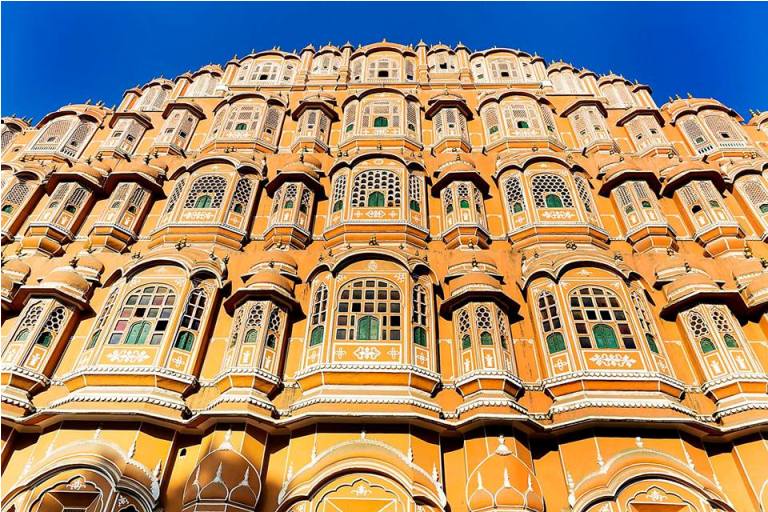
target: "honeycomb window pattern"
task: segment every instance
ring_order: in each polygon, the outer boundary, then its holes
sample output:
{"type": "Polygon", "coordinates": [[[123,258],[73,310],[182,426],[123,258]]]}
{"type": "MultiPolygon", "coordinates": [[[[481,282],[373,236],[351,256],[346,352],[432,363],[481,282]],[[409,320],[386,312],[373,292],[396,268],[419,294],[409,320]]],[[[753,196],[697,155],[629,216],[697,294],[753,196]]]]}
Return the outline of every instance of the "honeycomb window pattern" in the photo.
{"type": "Polygon", "coordinates": [[[355,177],[352,189],[351,200],[351,206],[356,208],[363,207],[399,207],[401,203],[401,196],[400,177],[394,172],[386,170],[368,170],[360,173],[355,177]]]}

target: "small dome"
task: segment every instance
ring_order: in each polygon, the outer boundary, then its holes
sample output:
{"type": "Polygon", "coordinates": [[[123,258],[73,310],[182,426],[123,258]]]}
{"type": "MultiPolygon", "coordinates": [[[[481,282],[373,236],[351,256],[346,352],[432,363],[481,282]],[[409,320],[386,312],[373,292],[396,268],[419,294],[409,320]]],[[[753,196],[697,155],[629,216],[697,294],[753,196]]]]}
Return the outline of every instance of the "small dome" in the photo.
{"type": "Polygon", "coordinates": [[[500,436],[498,445],[495,451],[479,464],[470,475],[467,484],[467,500],[470,512],[477,512],[488,509],[499,510],[515,510],[535,512],[544,512],[544,506],[541,488],[538,481],[530,468],[505,445],[504,438],[500,436]]]}
{"type": "Polygon", "coordinates": [[[251,277],[263,272],[269,272],[278,273],[290,279],[298,280],[297,271],[298,265],[295,259],[287,251],[270,251],[257,254],[257,258],[259,262],[253,265],[243,276],[247,281],[251,282],[251,277]]]}
{"type": "Polygon", "coordinates": [[[479,289],[496,290],[501,290],[498,280],[491,276],[483,272],[469,272],[458,277],[450,283],[451,294],[452,296],[467,289],[471,289],[475,290],[479,289]]]}
{"type": "Polygon", "coordinates": [[[42,284],[49,287],[61,288],[65,291],[81,296],[87,294],[91,286],[87,280],[70,267],[69,269],[65,268],[56,269],[46,276],[42,284]]]}
{"type": "Polygon", "coordinates": [[[104,178],[105,172],[89,164],[82,162],[78,162],[69,169],[62,172],[69,173],[75,173],[83,175],[92,180],[96,182],[100,182],[104,178]]]}
{"type": "Polygon", "coordinates": [[[282,167],[279,172],[302,173],[307,174],[314,179],[318,179],[318,171],[321,166],[320,162],[314,157],[306,156],[303,161],[297,160],[291,162],[282,167]]]}
{"type": "Polygon", "coordinates": [[[12,273],[17,274],[24,277],[28,276],[31,270],[29,265],[28,265],[19,259],[15,259],[6,262],[3,266],[3,276],[7,273],[12,273]]]}
{"type": "Polygon", "coordinates": [[[483,272],[489,274],[498,274],[498,268],[496,263],[490,255],[485,251],[451,251],[448,260],[448,276],[455,277],[466,274],[468,272],[483,272]]]}
{"type": "Polygon", "coordinates": [[[161,168],[143,163],[123,161],[116,168],[112,175],[123,174],[131,174],[136,173],[143,174],[154,180],[158,180],[163,174],[161,168]]]}
{"type": "Polygon", "coordinates": [[[255,274],[254,274],[248,279],[246,284],[248,288],[257,288],[265,285],[278,287],[292,294],[294,287],[294,283],[276,271],[261,271],[255,274]]]}
{"type": "Polygon", "coordinates": [[[85,252],[80,254],[77,261],[77,270],[81,271],[85,275],[86,279],[94,280],[98,280],[99,276],[103,273],[105,267],[96,257],[89,253],[85,252]]]}

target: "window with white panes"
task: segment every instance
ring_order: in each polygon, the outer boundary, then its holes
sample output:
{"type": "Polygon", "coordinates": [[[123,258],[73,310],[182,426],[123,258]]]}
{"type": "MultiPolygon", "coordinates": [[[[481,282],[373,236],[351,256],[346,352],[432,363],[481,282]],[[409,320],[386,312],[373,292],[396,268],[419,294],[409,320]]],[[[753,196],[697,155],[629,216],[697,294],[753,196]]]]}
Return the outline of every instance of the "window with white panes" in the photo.
{"type": "Polygon", "coordinates": [[[615,293],[605,288],[593,286],[585,286],[571,292],[569,302],[570,310],[579,343],[582,348],[615,349],[623,348],[630,349],[636,349],[635,340],[630,327],[626,312],[615,293]]]}
{"type": "Polygon", "coordinates": [[[162,86],[163,85],[154,85],[143,90],[141,96],[135,104],[133,110],[148,111],[160,111],[170,92],[170,89],[162,86]]]}
{"type": "Polygon", "coordinates": [[[768,226],[768,187],[764,177],[753,175],[741,177],[736,180],[735,187],[736,191],[742,196],[749,207],[762,222],[764,226],[768,226]]]}
{"type": "Polygon", "coordinates": [[[122,344],[136,345],[141,344],[160,345],[166,334],[167,330],[172,317],[176,300],[176,295],[170,287],[160,284],[151,284],[135,289],[125,298],[119,310],[108,341],[109,345],[122,344]]]}
{"type": "Polygon", "coordinates": [[[666,221],[658,206],[658,202],[656,196],[646,181],[629,181],[615,188],[611,193],[618,205],[619,211],[629,230],[648,224],[654,224],[665,223],[666,221]]]}
{"type": "Polygon", "coordinates": [[[217,76],[210,73],[203,73],[196,76],[186,90],[183,96],[190,97],[208,97],[216,95],[216,89],[220,82],[220,77],[217,76]]]}
{"type": "Polygon", "coordinates": [[[314,346],[322,344],[324,340],[328,303],[328,289],[325,284],[321,284],[316,290],[313,298],[309,328],[309,346],[314,346]]]}
{"type": "Polygon", "coordinates": [[[207,299],[207,295],[203,289],[198,288],[191,291],[187,299],[181,318],[180,326],[173,347],[185,351],[190,351],[194,344],[195,340],[199,335],[200,330],[207,299]]]}
{"type": "Polygon", "coordinates": [[[649,148],[661,146],[668,146],[669,144],[661,129],[657,120],[651,116],[640,116],[632,119],[625,125],[638,152],[649,148]]]}
{"type": "Polygon", "coordinates": [[[725,205],[723,198],[711,181],[701,180],[695,180],[680,188],[677,192],[680,196],[688,214],[693,223],[696,227],[697,232],[702,229],[708,229],[711,225],[721,223],[734,223],[735,221],[731,213],[725,205]]]}
{"type": "Polygon", "coordinates": [[[680,122],[680,126],[689,143],[697,154],[707,154],[714,150],[715,147],[709,136],[705,131],[696,117],[692,115],[680,122]]]}
{"type": "Polygon", "coordinates": [[[145,126],[134,119],[123,118],[116,122],[111,134],[102,145],[102,149],[115,149],[127,155],[131,155],[138,144],[140,139],[146,130],[145,126]]]}
{"type": "Polygon", "coordinates": [[[336,74],[339,70],[341,58],[332,54],[317,55],[313,61],[313,65],[311,71],[312,74],[325,75],[336,74]]]}
{"type": "Polygon", "coordinates": [[[738,126],[728,115],[722,112],[705,113],[702,116],[704,124],[714,136],[718,144],[724,148],[733,148],[746,147],[747,143],[738,126]]]}
{"type": "Polygon", "coordinates": [[[564,351],[566,350],[562,323],[558,308],[557,302],[555,297],[551,292],[545,291],[540,294],[537,301],[538,308],[541,319],[542,330],[548,353],[552,354],[564,351]]]}
{"type": "Polygon", "coordinates": [[[432,119],[433,125],[435,143],[439,143],[443,139],[451,137],[459,138],[469,143],[466,120],[462,112],[458,108],[452,107],[450,108],[444,108],[437,112],[432,119]]]}
{"type": "Polygon", "coordinates": [[[370,341],[375,340],[388,341],[397,341],[402,339],[402,327],[401,292],[396,286],[388,281],[380,279],[357,279],[346,284],[341,288],[337,306],[335,339],[340,340],[347,340],[370,341]]]}
{"type": "Polygon", "coordinates": [[[611,139],[605,124],[605,120],[597,107],[591,106],[582,107],[568,116],[570,122],[573,128],[580,145],[583,146],[588,146],[593,143],[600,141],[610,141],[611,139]]]}

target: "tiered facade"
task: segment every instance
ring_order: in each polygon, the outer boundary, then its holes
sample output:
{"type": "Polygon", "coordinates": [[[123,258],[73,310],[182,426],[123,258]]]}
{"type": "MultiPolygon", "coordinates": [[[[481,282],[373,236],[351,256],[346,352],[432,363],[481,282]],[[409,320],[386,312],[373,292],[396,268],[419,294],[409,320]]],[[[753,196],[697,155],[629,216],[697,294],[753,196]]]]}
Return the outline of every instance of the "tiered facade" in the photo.
{"type": "Polygon", "coordinates": [[[89,103],[67,105],[32,125],[19,118],[2,118],[2,512],[178,512],[429,512],[541,511],[636,512],[768,511],[768,113],[755,113],[747,124],[728,106],[707,98],[672,99],[658,108],[647,86],[506,48],[471,52],[464,46],[380,44],[304,49],[297,54],[272,49],[127,90],[117,109],[89,103]]]}

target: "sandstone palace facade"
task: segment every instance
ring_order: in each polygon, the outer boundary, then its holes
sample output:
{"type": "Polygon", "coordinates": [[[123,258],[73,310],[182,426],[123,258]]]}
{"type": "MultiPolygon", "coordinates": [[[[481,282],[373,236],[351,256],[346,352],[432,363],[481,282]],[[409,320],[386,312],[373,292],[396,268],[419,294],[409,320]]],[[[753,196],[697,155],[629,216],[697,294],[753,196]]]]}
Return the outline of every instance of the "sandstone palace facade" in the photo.
{"type": "Polygon", "coordinates": [[[647,512],[768,511],[768,115],[755,112],[748,122],[717,100],[687,96],[656,106],[649,87],[613,74],[603,76],[516,50],[382,43],[368,45],[263,51],[128,90],[113,109],[86,101],[53,111],[34,125],[17,117],[2,118],[2,512],[647,512]]]}

